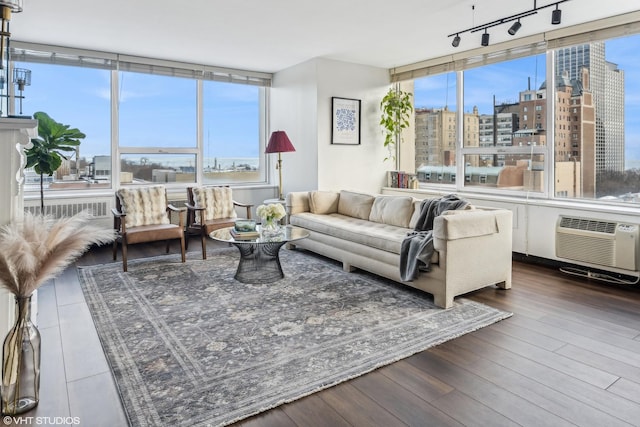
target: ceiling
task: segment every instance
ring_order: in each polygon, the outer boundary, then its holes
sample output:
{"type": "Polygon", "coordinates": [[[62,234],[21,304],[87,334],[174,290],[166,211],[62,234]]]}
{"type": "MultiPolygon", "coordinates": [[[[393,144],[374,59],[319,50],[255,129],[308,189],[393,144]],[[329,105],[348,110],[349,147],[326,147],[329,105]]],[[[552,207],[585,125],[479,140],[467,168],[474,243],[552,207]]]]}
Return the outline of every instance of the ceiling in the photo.
{"type": "MultiPolygon", "coordinates": [[[[77,0],[24,0],[24,11],[13,15],[10,25],[13,40],[33,42],[256,71],[276,72],[317,57],[386,68],[390,68],[479,47],[481,33],[464,33],[459,48],[452,48],[449,34],[532,9],[535,0],[348,0],[193,0],[186,2],[171,0],[121,0],[99,1],[77,0]]],[[[571,0],[561,4],[562,24],[556,27],[550,24],[552,8],[542,9],[538,14],[522,19],[522,29],[514,37],[506,34],[510,24],[503,24],[489,30],[492,44],[640,9],[637,0],[571,0]]],[[[537,7],[552,4],[555,0],[538,0],[537,7]]]]}

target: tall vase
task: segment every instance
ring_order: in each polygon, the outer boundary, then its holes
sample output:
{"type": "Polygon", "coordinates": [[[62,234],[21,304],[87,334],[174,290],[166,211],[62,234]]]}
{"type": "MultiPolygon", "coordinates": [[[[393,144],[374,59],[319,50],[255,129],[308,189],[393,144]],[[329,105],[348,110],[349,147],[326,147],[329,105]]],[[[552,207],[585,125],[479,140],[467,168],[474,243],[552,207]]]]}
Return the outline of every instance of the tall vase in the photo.
{"type": "Polygon", "coordinates": [[[6,415],[21,414],[37,406],[39,401],[41,342],[40,333],[31,320],[31,296],[27,297],[15,297],[16,303],[17,317],[14,325],[8,333],[4,341],[2,359],[2,385],[1,389],[2,403],[2,413],[6,415]]]}

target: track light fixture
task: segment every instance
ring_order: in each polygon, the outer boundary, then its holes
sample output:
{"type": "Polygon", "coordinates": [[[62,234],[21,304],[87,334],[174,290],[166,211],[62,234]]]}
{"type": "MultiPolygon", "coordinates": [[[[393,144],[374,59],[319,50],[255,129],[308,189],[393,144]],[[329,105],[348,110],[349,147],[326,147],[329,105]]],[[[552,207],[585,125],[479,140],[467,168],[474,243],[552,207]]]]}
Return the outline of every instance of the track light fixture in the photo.
{"type": "Polygon", "coordinates": [[[485,31],[482,35],[481,44],[483,46],[488,46],[489,44],[490,35],[488,33],[486,28],[485,27],[485,31]]]}
{"type": "Polygon", "coordinates": [[[508,33],[511,35],[515,35],[521,27],[522,25],[520,22],[519,18],[518,21],[514,22],[510,28],[509,27],[508,33]]]}
{"type": "Polygon", "coordinates": [[[553,9],[551,23],[553,25],[557,25],[561,23],[562,9],[561,11],[558,7],[558,4],[556,4],[556,8],[554,11],[553,9]]]}
{"type": "Polygon", "coordinates": [[[471,33],[485,30],[483,32],[481,42],[481,46],[488,46],[490,34],[486,31],[490,28],[506,23],[515,21],[508,30],[509,35],[514,35],[519,31],[522,26],[520,20],[525,17],[537,14],[539,10],[555,6],[555,10],[552,11],[551,24],[556,25],[561,23],[562,12],[559,8],[559,4],[563,3],[571,0],[559,0],[543,6],[537,6],[537,0],[534,0],[534,4],[531,10],[525,11],[480,25],[460,31],[457,31],[447,36],[450,37],[454,37],[452,43],[452,47],[458,47],[461,39],[460,34],[467,32],[471,33]]]}

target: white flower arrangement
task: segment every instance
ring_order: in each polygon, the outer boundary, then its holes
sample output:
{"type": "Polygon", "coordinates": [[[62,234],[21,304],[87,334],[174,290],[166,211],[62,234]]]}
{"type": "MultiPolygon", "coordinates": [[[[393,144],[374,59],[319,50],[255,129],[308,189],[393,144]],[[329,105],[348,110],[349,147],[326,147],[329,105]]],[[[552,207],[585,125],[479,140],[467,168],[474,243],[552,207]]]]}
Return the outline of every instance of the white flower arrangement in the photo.
{"type": "Polygon", "coordinates": [[[286,214],[285,210],[282,204],[273,203],[273,204],[264,205],[260,205],[256,208],[256,212],[259,217],[263,218],[268,221],[279,220],[285,216],[286,214]]]}

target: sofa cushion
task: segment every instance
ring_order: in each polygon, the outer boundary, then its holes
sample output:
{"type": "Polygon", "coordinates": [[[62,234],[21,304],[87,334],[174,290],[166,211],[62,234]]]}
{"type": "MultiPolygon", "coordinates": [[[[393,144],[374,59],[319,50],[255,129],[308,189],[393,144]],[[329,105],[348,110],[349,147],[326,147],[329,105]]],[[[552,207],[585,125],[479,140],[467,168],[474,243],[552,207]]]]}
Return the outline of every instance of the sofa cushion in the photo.
{"type": "Polygon", "coordinates": [[[368,220],[371,210],[372,205],[375,199],[375,196],[367,194],[347,191],[342,190],[340,194],[337,213],[348,216],[365,220],[368,220]]]}
{"type": "Polygon", "coordinates": [[[116,192],[123,210],[126,215],[125,220],[125,224],[127,228],[148,225],[169,224],[170,222],[167,212],[167,205],[166,190],[164,186],[159,185],[131,188],[121,188],[116,192]]]}
{"type": "Polygon", "coordinates": [[[338,205],[340,194],[341,193],[329,191],[313,191],[309,193],[309,205],[311,213],[320,214],[329,214],[338,212],[338,205]]]}
{"type": "Polygon", "coordinates": [[[402,196],[377,196],[373,202],[369,218],[370,221],[397,226],[405,228],[409,227],[410,220],[414,209],[412,197],[402,196]]]}
{"type": "Polygon", "coordinates": [[[412,230],[416,227],[418,220],[420,216],[420,208],[422,201],[423,200],[419,199],[413,198],[413,211],[412,215],[410,219],[409,226],[412,230]]]}
{"type": "Polygon", "coordinates": [[[406,228],[359,219],[349,216],[339,214],[319,215],[306,212],[291,216],[290,221],[292,225],[302,227],[309,230],[365,245],[396,254],[400,253],[401,245],[402,241],[410,230],[406,228]]]}

